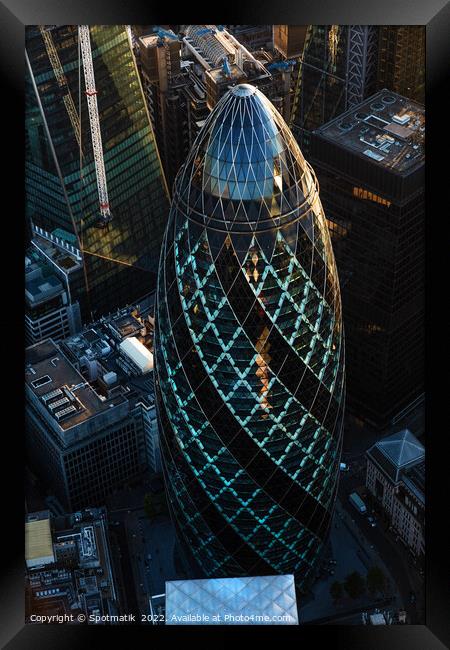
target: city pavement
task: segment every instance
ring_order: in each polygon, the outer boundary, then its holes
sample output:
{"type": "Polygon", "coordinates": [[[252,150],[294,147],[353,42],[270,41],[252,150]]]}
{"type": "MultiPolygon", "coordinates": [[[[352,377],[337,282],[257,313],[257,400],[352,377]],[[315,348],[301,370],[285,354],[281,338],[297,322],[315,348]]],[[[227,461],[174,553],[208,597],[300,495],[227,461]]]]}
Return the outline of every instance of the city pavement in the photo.
{"type": "Polygon", "coordinates": [[[150,519],[146,514],[143,506],[145,493],[149,491],[148,485],[134,490],[126,490],[111,497],[109,505],[109,519],[112,532],[117,539],[120,547],[119,552],[122,558],[121,569],[127,592],[127,602],[136,604],[134,611],[138,610],[140,614],[150,614],[149,599],[154,596],[165,592],[165,581],[180,578],[175,569],[174,559],[175,531],[167,513],[159,515],[150,519]],[[124,555],[128,560],[128,565],[124,567],[124,555]]]}
{"type": "Polygon", "coordinates": [[[367,516],[361,516],[349,502],[348,497],[350,493],[365,486],[365,460],[363,456],[351,462],[351,472],[341,474],[338,505],[342,512],[346,513],[349,524],[355,528],[356,532],[366,539],[369,547],[372,547],[385,566],[400,596],[400,600],[406,610],[408,622],[414,624],[423,623],[424,603],[424,589],[423,580],[418,571],[414,566],[411,554],[395,537],[386,527],[382,519],[375,516],[377,523],[376,527],[371,527],[367,520],[367,516]],[[415,593],[418,602],[410,603],[411,592],[415,593]]]}
{"type": "Polygon", "coordinates": [[[334,573],[331,575],[327,573],[321,575],[312,590],[313,598],[302,607],[299,602],[299,615],[301,623],[313,622],[318,619],[323,619],[347,616],[351,613],[369,611],[388,603],[389,598],[389,608],[398,610],[401,606],[401,600],[389,571],[375,549],[360,531],[357,525],[338,501],[333,519],[330,535],[330,549],[331,557],[336,561],[336,565],[328,565],[324,562],[334,573]],[[384,595],[373,596],[367,593],[355,600],[344,594],[338,603],[334,603],[330,593],[330,588],[333,582],[338,581],[343,583],[348,574],[357,571],[364,579],[370,566],[379,566],[386,576],[391,585],[384,595]]]}

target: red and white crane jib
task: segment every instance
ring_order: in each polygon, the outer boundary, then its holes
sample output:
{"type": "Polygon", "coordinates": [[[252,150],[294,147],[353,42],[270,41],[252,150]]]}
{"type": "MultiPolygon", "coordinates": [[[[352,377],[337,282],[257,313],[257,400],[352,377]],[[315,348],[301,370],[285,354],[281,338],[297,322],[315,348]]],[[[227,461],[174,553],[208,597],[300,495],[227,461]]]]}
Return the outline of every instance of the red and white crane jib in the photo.
{"type": "Polygon", "coordinates": [[[78,29],[84,72],[87,102],[95,166],[99,199],[100,213],[102,220],[106,223],[110,221],[112,217],[109,204],[101,134],[97,100],[97,92],[95,82],[89,29],[89,25],[79,25],[78,29]]]}

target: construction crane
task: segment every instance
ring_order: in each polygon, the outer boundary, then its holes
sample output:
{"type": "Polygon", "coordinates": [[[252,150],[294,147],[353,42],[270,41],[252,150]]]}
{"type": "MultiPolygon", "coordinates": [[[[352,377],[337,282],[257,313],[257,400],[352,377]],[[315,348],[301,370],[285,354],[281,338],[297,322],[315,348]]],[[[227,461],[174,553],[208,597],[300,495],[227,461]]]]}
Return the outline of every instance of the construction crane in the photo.
{"type": "Polygon", "coordinates": [[[81,137],[80,120],[71,95],[66,76],[65,75],[58,55],[51,34],[50,29],[40,26],[39,29],[42,36],[47,53],[59,86],[63,93],[62,98],[70,120],[79,146],[81,151],[81,137]]]}
{"type": "Polygon", "coordinates": [[[296,60],[285,60],[287,61],[282,61],[274,62],[266,66],[268,71],[269,70],[279,70],[286,71],[292,68],[297,62],[296,60]]]}
{"type": "Polygon", "coordinates": [[[302,55],[299,62],[298,72],[290,116],[289,121],[289,127],[292,129],[295,119],[297,111],[301,91],[303,68],[305,55],[307,51],[312,34],[312,26],[309,25],[306,32],[302,55]]]}
{"type": "Polygon", "coordinates": [[[89,25],[80,25],[78,28],[85,80],[85,92],[87,99],[90,126],[98,190],[100,213],[100,219],[99,226],[104,227],[112,220],[107,189],[106,175],[104,161],[100,126],[94,73],[89,29],[89,25]]]}
{"type": "Polygon", "coordinates": [[[231,70],[228,59],[226,56],[223,58],[223,62],[222,69],[225,76],[230,78],[232,75],[231,70]]]}
{"type": "Polygon", "coordinates": [[[171,32],[167,30],[161,29],[163,28],[159,28],[155,30],[155,32],[159,37],[158,39],[157,46],[162,47],[165,43],[165,39],[178,40],[178,36],[171,32]]]}

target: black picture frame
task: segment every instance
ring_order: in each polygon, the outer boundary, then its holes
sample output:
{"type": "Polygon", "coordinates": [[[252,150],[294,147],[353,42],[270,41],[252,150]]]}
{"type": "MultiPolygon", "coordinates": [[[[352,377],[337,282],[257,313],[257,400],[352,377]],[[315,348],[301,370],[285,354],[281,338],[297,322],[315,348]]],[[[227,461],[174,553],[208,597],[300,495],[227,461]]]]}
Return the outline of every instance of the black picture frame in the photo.
{"type": "MultiPolygon", "coordinates": [[[[442,338],[447,327],[444,318],[442,322],[428,294],[436,273],[431,269],[440,252],[431,242],[438,223],[440,232],[447,213],[440,210],[438,202],[446,182],[447,170],[442,158],[448,127],[446,100],[450,63],[450,5],[444,0],[383,0],[362,4],[350,0],[313,2],[265,1],[239,7],[223,3],[212,12],[219,21],[241,24],[257,17],[259,23],[324,24],[426,24],[427,61],[426,68],[426,101],[427,123],[426,166],[427,221],[426,226],[427,274],[427,444],[426,625],[378,627],[314,626],[259,628],[254,627],[200,628],[196,626],[182,628],[113,626],[24,625],[24,563],[22,470],[24,453],[22,441],[24,403],[23,394],[23,278],[24,128],[24,27],[28,24],[112,24],[116,23],[151,24],[167,22],[166,6],[137,0],[121,3],[117,0],[63,2],[59,0],[3,0],[0,4],[0,67],[2,75],[2,149],[4,167],[2,213],[3,304],[1,329],[3,375],[7,380],[3,395],[3,478],[7,478],[2,494],[2,542],[7,544],[2,556],[0,592],[0,645],[12,650],[90,646],[92,642],[105,644],[112,633],[116,642],[130,643],[135,632],[146,635],[146,643],[170,642],[174,634],[182,643],[199,641],[200,645],[241,642],[253,643],[262,631],[269,642],[272,637],[277,643],[293,643],[298,649],[316,646],[364,650],[381,649],[438,650],[450,646],[450,603],[449,538],[446,532],[448,479],[448,459],[442,450],[448,427],[438,424],[438,404],[445,405],[435,394],[432,344],[432,330],[440,329],[442,338]],[[7,476],[6,467],[12,468],[11,476],[7,476]]],[[[205,15],[204,11],[189,7],[189,17],[205,15]]]]}

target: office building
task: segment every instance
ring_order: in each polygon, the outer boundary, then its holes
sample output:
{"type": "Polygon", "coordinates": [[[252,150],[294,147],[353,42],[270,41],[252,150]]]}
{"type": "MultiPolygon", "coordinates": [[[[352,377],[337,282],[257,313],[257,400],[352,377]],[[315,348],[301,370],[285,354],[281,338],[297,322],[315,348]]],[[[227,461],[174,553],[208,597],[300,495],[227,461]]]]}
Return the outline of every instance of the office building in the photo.
{"type": "Polygon", "coordinates": [[[273,46],[273,25],[259,25],[225,25],[226,29],[241,43],[252,52],[261,49],[271,49],[273,46]]]}
{"type": "Polygon", "coordinates": [[[94,159],[92,133],[99,131],[91,126],[92,115],[88,113],[88,99],[95,93],[86,86],[86,71],[80,51],[78,26],[29,26],[26,32],[27,74],[26,83],[26,217],[50,236],[57,230],[66,232],[83,258],[85,302],[81,304],[83,321],[88,322],[125,304],[130,304],[155,289],[159,252],[168,213],[168,193],[128,33],[125,26],[91,26],[88,31],[92,55],[92,63],[107,191],[112,218],[107,224],[101,217],[102,204],[98,184],[103,176],[97,169],[94,159]]]}
{"type": "MultiPolygon", "coordinates": [[[[304,154],[309,154],[311,133],[312,131],[360,102],[376,90],[376,82],[378,47],[378,26],[342,25],[309,25],[304,36],[302,62],[298,70],[298,75],[290,120],[290,126],[304,154]]],[[[288,34],[293,30],[287,26],[278,26],[286,29],[288,34]]]]}
{"type": "Polygon", "coordinates": [[[425,103],[425,25],[383,25],[379,27],[380,33],[377,80],[378,89],[387,88],[399,94],[423,104],[425,103]]]}
{"type": "Polygon", "coordinates": [[[203,80],[206,86],[207,106],[211,111],[223,95],[227,92],[230,87],[242,82],[251,83],[257,86],[266,94],[270,95],[271,76],[262,62],[257,59],[248,49],[229,32],[220,26],[210,25],[188,25],[183,38],[183,48],[184,56],[191,58],[200,69],[203,80]]]}
{"type": "Polygon", "coordinates": [[[314,175],[283,120],[266,97],[255,87],[244,83],[230,90],[211,113],[177,179],[159,272],[155,334],[156,386],[161,448],[168,497],[179,533],[206,577],[233,577],[293,573],[302,589],[309,584],[329,528],[338,481],[342,426],[344,370],[344,351],[339,287],[332,249],[314,175]]]}
{"type": "Polygon", "coordinates": [[[381,89],[387,89],[423,104],[425,93],[425,26],[312,25],[306,26],[276,25],[274,29],[274,47],[286,58],[301,56],[290,121],[290,125],[304,153],[309,153],[311,132],[327,122],[355,106],[381,89]]]}
{"type": "Polygon", "coordinates": [[[25,521],[25,559],[27,568],[25,598],[25,611],[27,623],[41,622],[40,617],[59,616],[59,622],[70,622],[71,614],[76,624],[78,615],[84,615],[89,623],[89,617],[117,616],[120,607],[112,558],[106,513],[105,509],[91,509],[56,517],[45,511],[27,514],[25,521]]]}
{"type": "Polygon", "coordinates": [[[424,386],[424,174],[425,116],[423,106],[384,89],[356,107],[318,129],[313,136],[311,162],[317,173],[338,269],[342,294],[347,356],[347,404],[355,414],[371,421],[378,427],[387,426],[393,416],[423,392],[424,386]]]}
{"type": "Polygon", "coordinates": [[[153,371],[153,335],[154,321],[152,316],[153,308],[149,301],[144,301],[141,305],[125,308],[88,326],[82,333],[64,341],[61,346],[68,358],[90,381],[99,383],[102,390],[108,391],[121,384],[126,391],[127,397],[130,403],[132,416],[142,426],[144,438],[147,468],[149,472],[161,472],[161,464],[155,402],[153,371]]]}
{"type": "Polygon", "coordinates": [[[63,229],[56,229],[51,233],[33,224],[30,229],[31,238],[29,245],[30,255],[40,263],[48,266],[60,281],[67,294],[69,303],[73,305],[78,304],[81,316],[87,312],[88,301],[85,289],[85,269],[81,252],[76,246],[76,238],[63,229]]]}
{"type": "Polygon", "coordinates": [[[171,581],[166,582],[165,620],[168,625],[298,625],[298,615],[294,579],[294,575],[273,575],[267,576],[171,581]]]}
{"type": "Polygon", "coordinates": [[[81,329],[81,316],[78,302],[71,303],[70,294],[64,284],[53,271],[52,267],[38,256],[36,249],[30,249],[25,258],[25,341],[28,346],[48,338],[52,338],[56,341],[66,338],[81,329]]]}
{"type": "Polygon", "coordinates": [[[395,433],[379,441],[366,452],[367,464],[366,486],[387,517],[393,529],[400,539],[416,558],[423,559],[425,550],[425,449],[418,440],[409,430],[406,429],[395,433]]]}
{"type": "Polygon", "coordinates": [[[26,349],[27,449],[30,466],[51,493],[55,495],[67,510],[102,505],[110,494],[130,483],[140,480],[150,472],[158,472],[161,468],[153,382],[152,319],[128,308],[89,326],[81,332],[57,344],[50,339],[26,349]]]}
{"type": "Polygon", "coordinates": [[[280,81],[274,78],[266,67],[273,57],[261,57],[260,52],[253,53],[253,49],[246,40],[221,26],[211,25],[185,25],[177,36],[173,31],[155,27],[137,39],[138,63],[151,118],[169,185],[171,189],[177,173],[185,161],[194,141],[211,110],[230,87],[242,82],[250,82],[261,88],[266,95],[274,99],[279,92],[280,81]]]}
{"type": "Polygon", "coordinates": [[[308,26],[304,25],[273,25],[273,47],[282,54],[284,58],[288,59],[300,57],[302,56],[308,26]]]}
{"type": "Polygon", "coordinates": [[[138,66],[142,76],[144,91],[149,110],[151,120],[169,187],[171,190],[176,172],[184,161],[189,147],[188,134],[186,127],[186,114],[180,105],[180,97],[177,91],[180,84],[184,85],[181,64],[181,42],[172,30],[166,30],[160,34],[153,32],[140,36],[137,40],[137,54],[138,66]]]}

